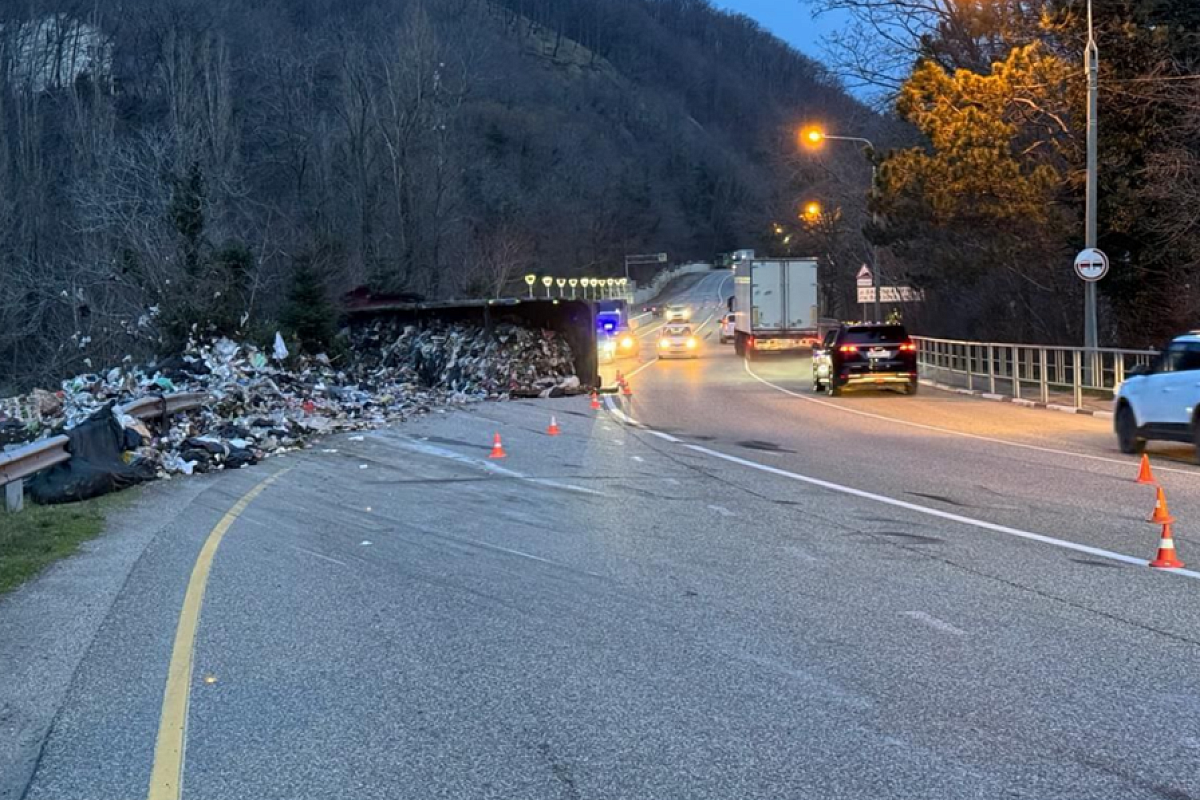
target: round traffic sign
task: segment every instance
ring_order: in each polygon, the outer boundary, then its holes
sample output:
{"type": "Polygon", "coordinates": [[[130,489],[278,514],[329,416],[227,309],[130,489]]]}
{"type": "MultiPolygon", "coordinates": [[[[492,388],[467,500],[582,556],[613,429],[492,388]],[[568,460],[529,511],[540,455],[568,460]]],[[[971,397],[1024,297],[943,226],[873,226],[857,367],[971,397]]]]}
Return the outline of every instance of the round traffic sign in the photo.
{"type": "Polygon", "coordinates": [[[1102,251],[1096,248],[1087,248],[1080,252],[1075,259],[1074,268],[1077,275],[1084,281],[1093,282],[1101,280],[1107,273],[1110,265],[1107,255],[1102,251]]]}

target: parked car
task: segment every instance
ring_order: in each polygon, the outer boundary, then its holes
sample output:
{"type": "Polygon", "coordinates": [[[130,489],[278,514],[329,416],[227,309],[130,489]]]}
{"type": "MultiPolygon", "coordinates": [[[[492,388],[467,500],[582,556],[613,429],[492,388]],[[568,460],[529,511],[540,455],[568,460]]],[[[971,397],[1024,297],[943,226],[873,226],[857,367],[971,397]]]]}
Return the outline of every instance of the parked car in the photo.
{"type": "Polygon", "coordinates": [[[828,361],[828,376],[822,382],[829,396],[837,396],[847,387],[902,388],[910,395],[918,393],[917,349],[903,325],[880,323],[841,325],[835,332],[826,349],[828,361]]]}
{"type": "Polygon", "coordinates": [[[1136,366],[1128,372],[1115,397],[1114,426],[1119,448],[1123,453],[1134,454],[1142,452],[1148,440],[1164,440],[1200,444],[1200,332],[1193,332],[1174,338],[1152,364],[1136,366]]]}

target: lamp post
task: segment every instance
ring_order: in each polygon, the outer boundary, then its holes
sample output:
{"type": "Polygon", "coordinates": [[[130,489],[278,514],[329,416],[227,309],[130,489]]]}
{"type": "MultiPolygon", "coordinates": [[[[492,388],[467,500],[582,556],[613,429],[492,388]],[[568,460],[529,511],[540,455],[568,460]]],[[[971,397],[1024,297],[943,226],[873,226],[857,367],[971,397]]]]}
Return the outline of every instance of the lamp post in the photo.
{"type": "Polygon", "coordinates": [[[564,287],[566,286],[567,280],[564,278],[556,278],[556,284],[559,290],[558,295],[560,299],[564,297],[564,287]]]}
{"type": "Polygon", "coordinates": [[[576,288],[579,282],[578,278],[571,278],[567,280],[571,290],[571,298],[572,300],[576,299],[576,288]]]}
{"type": "Polygon", "coordinates": [[[529,299],[533,299],[534,286],[537,280],[537,276],[533,274],[526,274],[524,279],[528,287],[528,293],[529,299]]]}
{"type": "Polygon", "coordinates": [[[606,280],[608,296],[611,299],[615,294],[615,289],[614,289],[616,281],[614,278],[609,278],[606,280]]]}
{"type": "MultiPolygon", "coordinates": [[[[818,146],[825,140],[845,141],[862,144],[874,152],[875,148],[871,141],[862,137],[831,135],[816,127],[807,127],[801,133],[801,141],[812,147],[818,146]]],[[[881,278],[880,274],[877,248],[872,242],[871,249],[871,255],[874,290],[874,317],[876,322],[882,322],[880,297],[881,293],[881,278]]],[[[875,186],[877,175],[877,167],[873,158],[871,164],[871,187],[875,186]]],[[[879,224],[878,214],[873,212],[872,217],[873,223],[877,228],[879,224]]]]}
{"type": "Polygon", "coordinates": [[[546,290],[546,298],[550,300],[551,294],[551,287],[554,281],[554,277],[546,276],[542,278],[542,283],[546,290]]]}

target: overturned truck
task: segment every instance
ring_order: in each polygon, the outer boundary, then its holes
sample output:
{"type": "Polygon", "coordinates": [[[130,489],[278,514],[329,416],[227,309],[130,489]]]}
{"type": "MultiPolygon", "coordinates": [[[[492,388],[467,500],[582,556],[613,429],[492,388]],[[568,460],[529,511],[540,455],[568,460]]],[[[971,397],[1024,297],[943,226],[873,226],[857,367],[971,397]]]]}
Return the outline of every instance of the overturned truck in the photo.
{"type": "Polygon", "coordinates": [[[554,396],[586,391],[600,385],[594,307],[585,301],[518,299],[423,302],[400,296],[377,295],[360,290],[345,297],[346,322],[358,357],[378,357],[384,364],[397,352],[407,353],[426,385],[440,385],[453,390],[460,375],[479,375],[479,362],[486,362],[494,381],[488,392],[522,396],[554,396]],[[442,334],[422,347],[397,347],[419,331],[428,338],[429,331],[442,334]],[[484,337],[462,335],[464,331],[481,328],[487,332],[484,337]]]}

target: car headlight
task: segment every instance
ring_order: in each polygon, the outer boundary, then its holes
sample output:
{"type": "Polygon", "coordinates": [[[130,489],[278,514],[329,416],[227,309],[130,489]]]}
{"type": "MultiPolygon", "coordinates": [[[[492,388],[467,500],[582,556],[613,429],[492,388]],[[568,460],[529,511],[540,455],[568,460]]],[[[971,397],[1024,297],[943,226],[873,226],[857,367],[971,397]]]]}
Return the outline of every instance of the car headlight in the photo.
{"type": "Polygon", "coordinates": [[[628,336],[624,336],[620,341],[620,345],[622,348],[629,349],[633,348],[635,343],[632,337],[628,336]]]}
{"type": "Polygon", "coordinates": [[[695,349],[698,344],[696,338],[689,338],[686,343],[687,348],[691,349],[695,349]]]}
{"type": "Polygon", "coordinates": [[[669,346],[669,341],[665,339],[660,339],[657,345],[661,348],[665,348],[669,346]]]}

